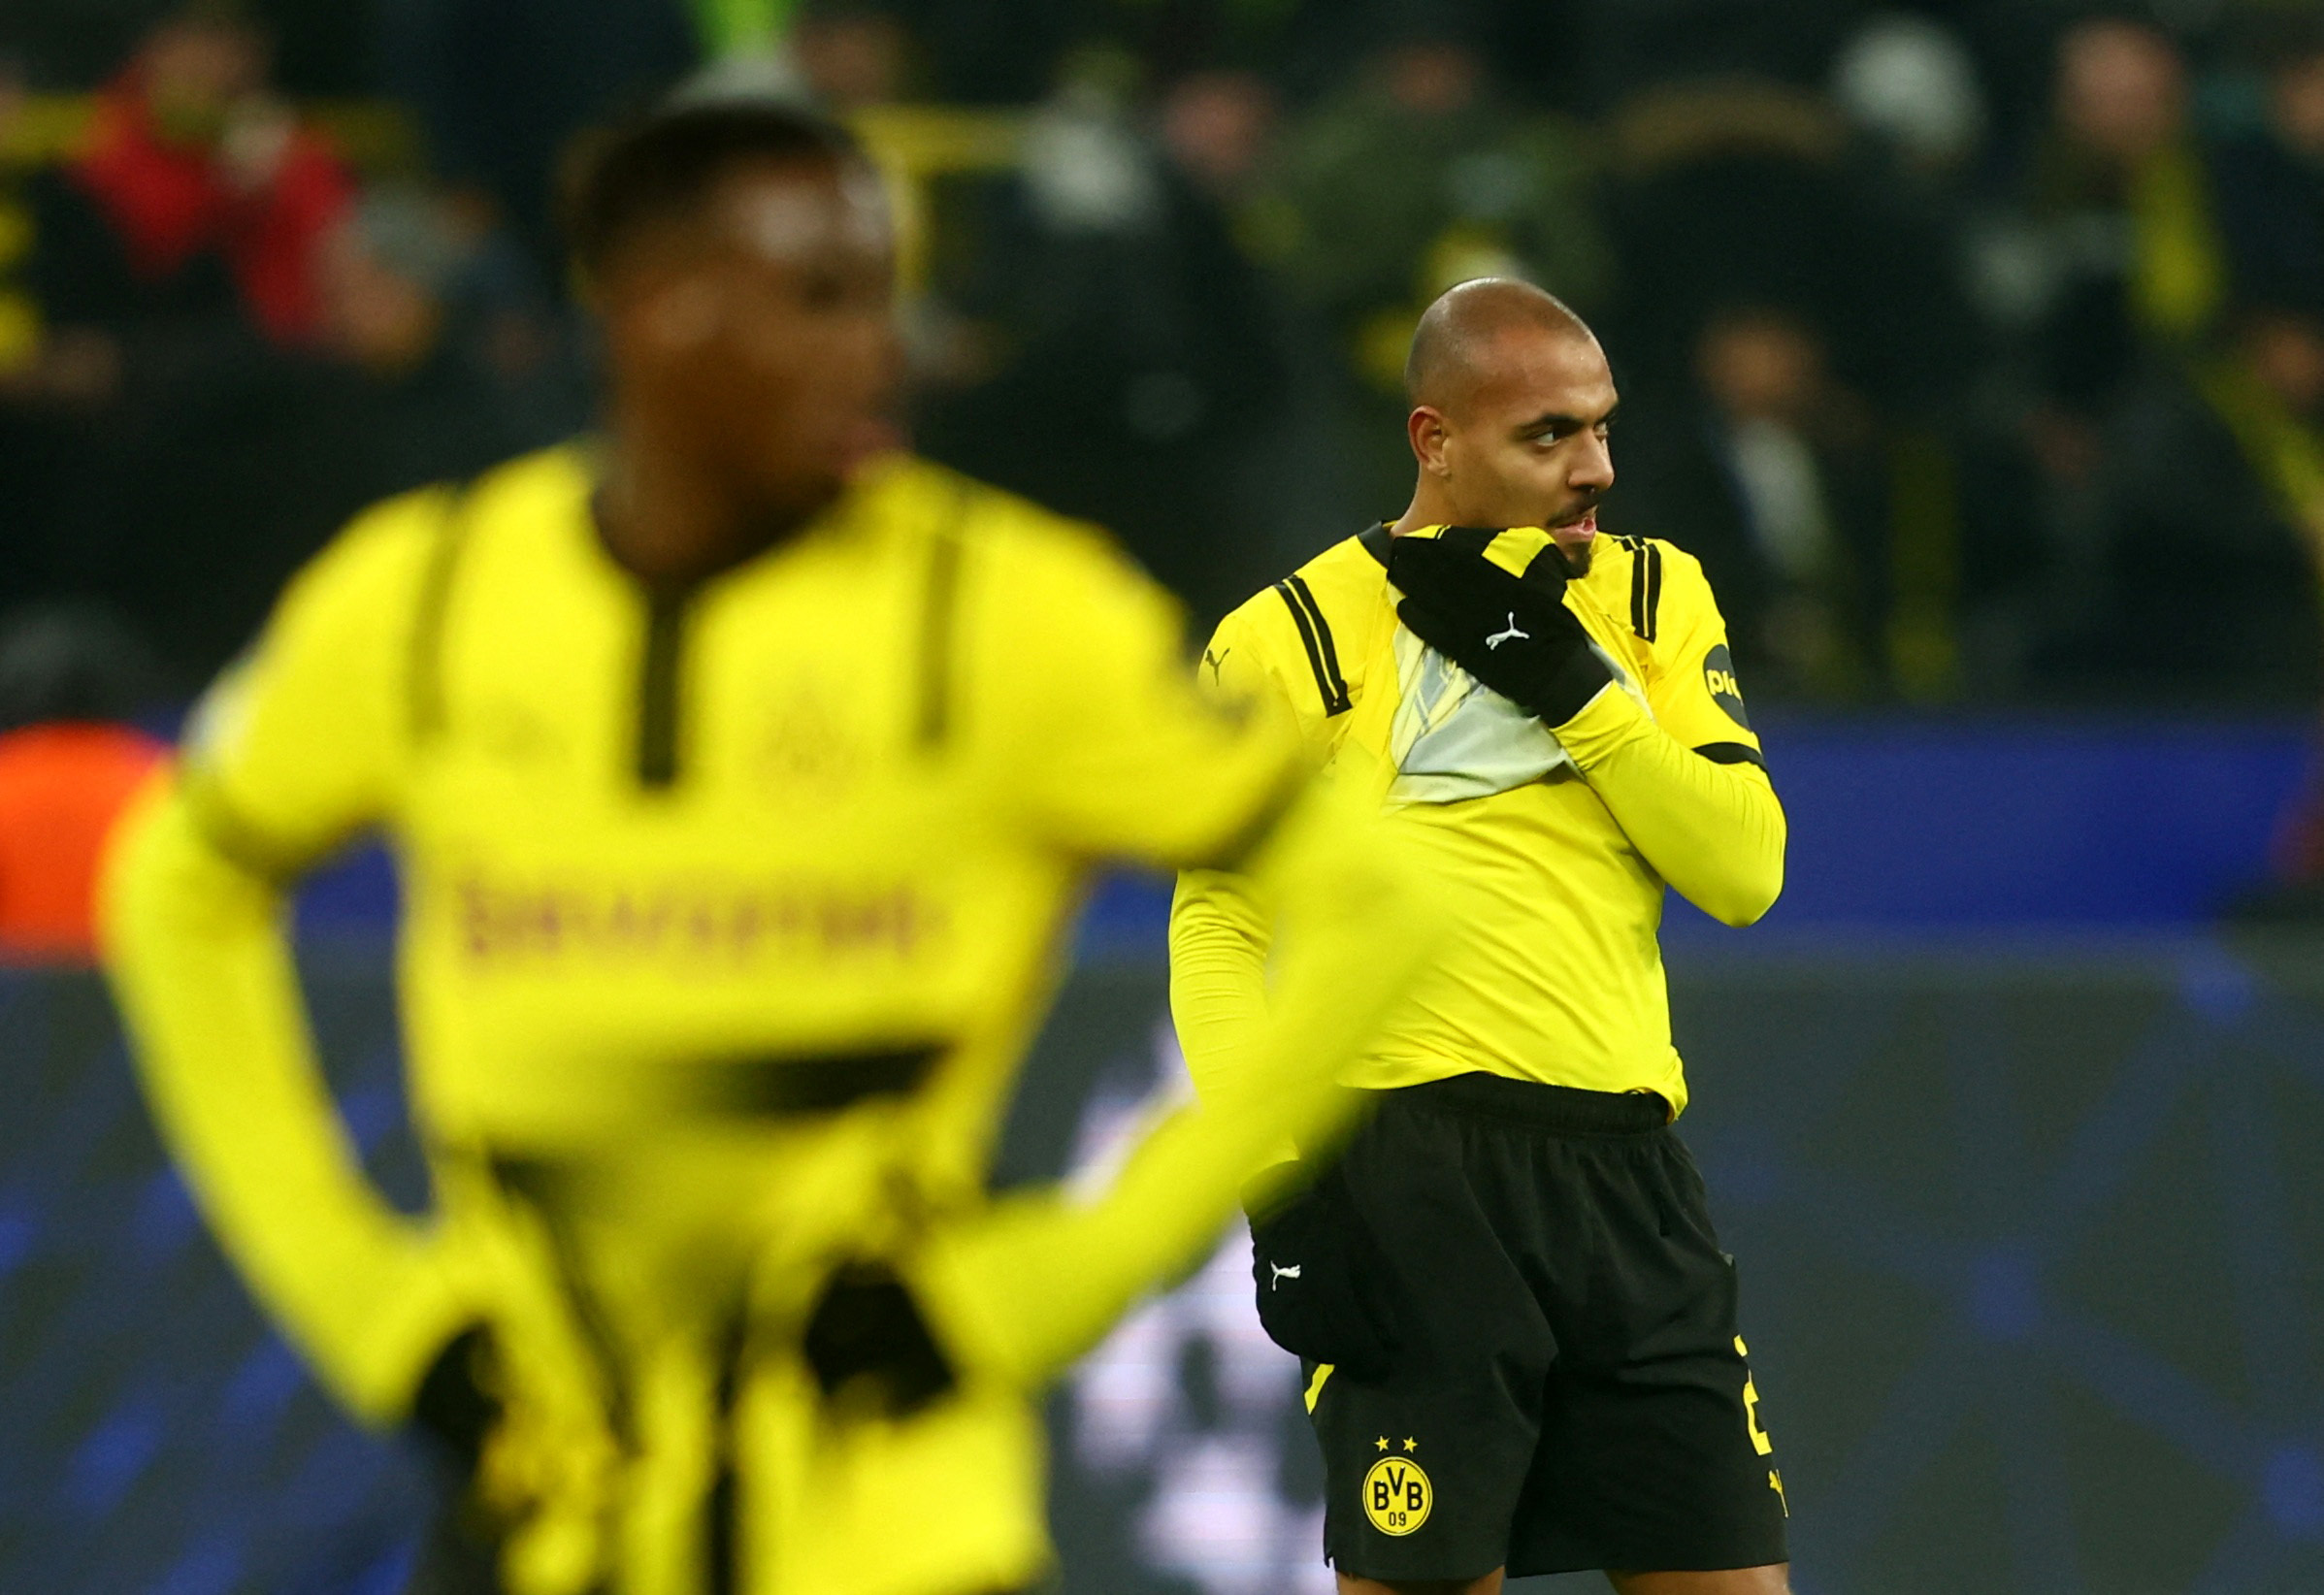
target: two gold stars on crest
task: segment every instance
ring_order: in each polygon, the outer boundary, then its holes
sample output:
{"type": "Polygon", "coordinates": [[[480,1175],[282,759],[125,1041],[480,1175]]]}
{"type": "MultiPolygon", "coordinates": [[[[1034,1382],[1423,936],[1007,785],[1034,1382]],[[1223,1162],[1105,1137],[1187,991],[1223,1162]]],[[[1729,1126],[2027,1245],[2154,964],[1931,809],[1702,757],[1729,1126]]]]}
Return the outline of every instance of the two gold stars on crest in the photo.
{"type": "MultiPolygon", "coordinates": [[[[1402,1449],[1407,1453],[1417,1452],[1417,1440],[1407,1436],[1402,1443],[1402,1449]]],[[[1386,1436],[1376,1438],[1376,1449],[1384,1453],[1390,1449],[1391,1442],[1386,1436]]]]}

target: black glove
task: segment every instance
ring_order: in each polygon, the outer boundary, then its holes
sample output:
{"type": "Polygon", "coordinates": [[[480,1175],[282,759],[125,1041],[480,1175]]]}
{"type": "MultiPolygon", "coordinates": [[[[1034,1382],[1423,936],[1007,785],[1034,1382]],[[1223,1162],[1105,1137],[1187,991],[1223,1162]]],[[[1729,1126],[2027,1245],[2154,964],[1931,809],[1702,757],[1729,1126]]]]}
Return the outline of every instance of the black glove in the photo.
{"type": "Polygon", "coordinates": [[[489,1330],[474,1324],[448,1342],[428,1369],[412,1402],[411,1420],[464,1479],[475,1474],[486,1440],[503,1416],[503,1403],[493,1389],[497,1350],[489,1330]]]}
{"type": "Polygon", "coordinates": [[[1481,681],[1553,727],[1573,719],[1612,679],[1611,671],[1591,647],[1584,628],[1562,602],[1568,572],[1560,550],[1553,543],[1536,556],[1521,578],[1488,560],[1475,540],[1457,530],[1432,537],[1398,537],[1393,540],[1389,569],[1391,582],[1405,595],[1396,613],[1414,634],[1481,681]]]}
{"type": "Polygon", "coordinates": [[[1250,1213],[1259,1316],[1267,1334],[1278,1346],[1312,1362],[1333,1364],[1342,1374],[1358,1379],[1378,1379],[1392,1370],[1399,1345],[1392,1303],[1378,1251],[1357,1214],[1335,1166],[1288,1194],[1284,1170],[1269,1170],[1246,1188],[1245,1209],[1250,1213]],[[1271,1188],[1272,1198],[1257,1197],[1253,1188],[1263,1185],[1271,1188]]]}
{"type": "Polygon", "coordinates": [[[866,1404],[884,1416],[902,1416],[927,1405],[954,1387],[955,1372],[932,1334],[907,1287],[888,1268],[853,1263],[835,1273],[810,1316],[803,1339],[803,1353],[827,1399],[866,1404]]]}

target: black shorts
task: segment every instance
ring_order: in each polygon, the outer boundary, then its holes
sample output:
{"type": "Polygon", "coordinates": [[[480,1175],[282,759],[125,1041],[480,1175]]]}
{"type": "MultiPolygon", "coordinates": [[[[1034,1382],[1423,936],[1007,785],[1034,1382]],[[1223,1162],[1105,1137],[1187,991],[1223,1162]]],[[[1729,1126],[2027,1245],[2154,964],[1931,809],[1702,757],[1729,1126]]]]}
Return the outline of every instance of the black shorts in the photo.
{"type": "Polygon", "coordinates": [[[1738,1332],[1736,1273],[1712,1230],[1701,1178],[1655,1096],[1591,1092],[1474,1074],[1388,1092],[1340,1156],[1344,1180],[1327,1183],[1371,1235],[1374,1265],[1386,1271],[1403,1343],[1393,1373],[1367,1383],[1308,1366],[1309,1412],[1326,1460],[1326,1556],[1342,1574],[1380,1579],[1470,1579],[1503,1566],[1514,1577],[1580,1570],[1695,1571],[1784,1562],[1786,1504],[1738,1332]]]}

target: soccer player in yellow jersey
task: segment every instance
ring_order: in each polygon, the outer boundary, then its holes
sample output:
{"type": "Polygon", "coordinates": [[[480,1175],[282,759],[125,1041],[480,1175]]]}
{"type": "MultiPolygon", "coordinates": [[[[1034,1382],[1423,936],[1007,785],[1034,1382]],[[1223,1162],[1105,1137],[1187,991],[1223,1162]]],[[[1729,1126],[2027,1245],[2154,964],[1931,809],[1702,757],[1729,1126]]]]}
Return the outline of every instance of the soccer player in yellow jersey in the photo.
{"type": "Polygon", "coordinates": [[[1333,805],[1288,722],[1210,703],[1185,673],[1171,603],[1094,533],[900,453],[888,420],[899,373],[888,223],[867,166],[841,133],[785,109],[733,105],[658,114],[599,150],[572,204],[576,255],[604,322],[611,383],[606,436],[384,504],[358,519],[289,589],[250,657],[211,693],[177,775],[147,797],[116,845],[106,895],[107,950],[154,1111],[230,1255],[333,1391],[375,1424],[417,1414],[469,1466],[465,1505],[429,1553],[421,1587],[526,1595],[991,1595],[1035,1582],[1047,1564],[1035,1387],[1160,1273],[1195,1255],[1274,1142],[1324,1127],[1344,1092],[1328,1085],[1432,944],[1424,876],[1374,856],[1371,817],[1333,805]],[[983,1197],[988,1147],[1092,862],[1117,855],[1171,865],[1242,863],[1300,906],[1276,1025],[1232,1109],[1168,1119],[1094,1202],[983,1197]],[[399,1216],[363,1180],[314,1068],[282,921],[285,889],[350,835],[386,832],[405,886],[399,972],[413,1109],[436,1185],[426,1219],[399,1216]]]}
{"type": "MultiPolygon", "coordinates": [[[[1418,486],[1405,515],[1331,548],[1224,620],[1201,670],[1220,690],[1291,706],[1334,778],[1384,807],[1453,890],[1464,935],[1345,1080],[1373,1093],[1377,1107],[1337,1156],[1258,1182],[1252,1206],[1261,1318],[1308,1366],[1307,1403],[1328,1473],[1326,1546],[1343,1591],[1495,1592],[1505,1577],[1604,1568],[1622,1595],[1770,1595],[1785,1587],[1784,1500],[1739,1335],[1733,1265],[1717,1245],[1698,1174],[1670,1125],[1687,1101],[1655,937],[1666,885],[1731,926],[1759,918],[1780,892],[1786,828],[1733,675],[1721,619],[1698,563],[1668,543],[1600,534],[1596,508],[1615,479],[1607,437],[1618,398],[1603,349],[1564,305],[1523,282],[1481,279],[1444,295],[1419,324],[1407,367],[1418,486]]],[[[1182,873],[1171,928],[1173,1007],[1198,1088],[1228,1090],[1268,1013],[1269,894],[1233,872],[1182,873]]]]}

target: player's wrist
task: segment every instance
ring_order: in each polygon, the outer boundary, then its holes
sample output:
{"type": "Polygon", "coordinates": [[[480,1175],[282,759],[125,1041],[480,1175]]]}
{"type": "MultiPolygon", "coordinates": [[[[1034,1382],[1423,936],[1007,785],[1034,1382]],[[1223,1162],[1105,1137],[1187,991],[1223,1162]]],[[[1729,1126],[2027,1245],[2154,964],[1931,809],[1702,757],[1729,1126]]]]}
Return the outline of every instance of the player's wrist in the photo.
{"type": "Polygon", "coordinates": [[[1586,775],[1595,770],[1618,751],[1643,736],[1664,735],[1640,701],[1612,680],[1563,721],[1545,722],[1563,750],[1586,775]]]}

